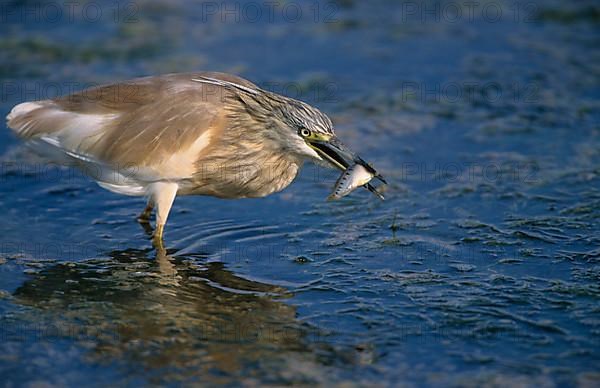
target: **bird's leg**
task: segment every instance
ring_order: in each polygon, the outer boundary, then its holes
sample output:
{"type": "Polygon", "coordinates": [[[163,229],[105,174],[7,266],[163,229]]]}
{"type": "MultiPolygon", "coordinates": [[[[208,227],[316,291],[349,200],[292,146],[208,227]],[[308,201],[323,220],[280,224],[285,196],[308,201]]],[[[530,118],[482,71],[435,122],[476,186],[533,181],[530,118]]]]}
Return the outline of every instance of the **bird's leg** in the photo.
{"type": "Polygon", "coordinates": [[[146,224],[150,222],[152,210],[153,210],[154,206],[154,205],[151,198],[149,200],[145,208],[141,214],[139,215],[137,219],[139,223],[146,224]]]}
{"type": "Polygon", "coordinates": [[[152,241],[153,245],[157,250],[158,251],[162,252],[166,251],[164,247],[163,239],[163,235],[164,225],[157,225],[155,229],[154,233],[152,237],[152,241]]]}
{"type": "Polygon", "coordinates": [[[169,182],[157,182],[152,184],[151,190],[152,198],[156,207],[156,225],[153,237],[153,241],[156,246],[162,247],[162,238],[164,229],[169,213],[177,192],[179,186],[175,183],[169,182]]]}

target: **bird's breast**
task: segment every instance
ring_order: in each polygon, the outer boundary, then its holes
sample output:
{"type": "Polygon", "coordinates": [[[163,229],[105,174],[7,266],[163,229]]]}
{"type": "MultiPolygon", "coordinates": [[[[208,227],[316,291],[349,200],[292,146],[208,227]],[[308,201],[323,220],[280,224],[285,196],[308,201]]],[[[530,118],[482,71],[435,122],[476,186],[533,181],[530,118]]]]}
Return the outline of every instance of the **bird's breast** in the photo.
{"type": "Polygon", "coordinates": [[[192,179],[181,187],[180,193],[184,195],[210,195],[222,198],[248,198],[263,197],[286,188],[294,179],[302,165],[301,161],[280,156],[265,156],[228,154],[228,157],[216,157],[203,159],[196,164],[196,171],[192,179]]]}

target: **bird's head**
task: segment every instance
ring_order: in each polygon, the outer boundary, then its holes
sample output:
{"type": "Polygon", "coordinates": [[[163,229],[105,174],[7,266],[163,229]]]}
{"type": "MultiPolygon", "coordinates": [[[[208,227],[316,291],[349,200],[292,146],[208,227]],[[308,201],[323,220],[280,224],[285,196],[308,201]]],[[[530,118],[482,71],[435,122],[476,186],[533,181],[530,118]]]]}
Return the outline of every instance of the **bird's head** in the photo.
{"type": "Polygon", "coordinates": [[[355,153],[346,147],[335,135],[332,122],[326,115],[315,108],[303,102],[294,100],[289,100],[280,106],[280,114],[287,127],[286,141],[292,150],[306,159],[319,162],[323,162],[330,167],[346,170],[350,166],[354,164],[361,164],[375,176],[379,176],[372,166],[367,163],[355,153]]]}

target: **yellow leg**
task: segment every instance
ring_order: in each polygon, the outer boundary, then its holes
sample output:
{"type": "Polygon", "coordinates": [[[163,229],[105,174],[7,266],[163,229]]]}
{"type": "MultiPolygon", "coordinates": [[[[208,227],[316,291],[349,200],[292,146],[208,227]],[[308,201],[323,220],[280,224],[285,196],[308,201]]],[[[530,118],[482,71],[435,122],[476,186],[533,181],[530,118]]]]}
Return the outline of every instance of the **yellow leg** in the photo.
{"type": "Polygon", "coordinates": [[[164,225],[157,225],[154,232],[152,239],[153,244],[156,249],[160,251],[164,251],[163,236],[164,225]]]}

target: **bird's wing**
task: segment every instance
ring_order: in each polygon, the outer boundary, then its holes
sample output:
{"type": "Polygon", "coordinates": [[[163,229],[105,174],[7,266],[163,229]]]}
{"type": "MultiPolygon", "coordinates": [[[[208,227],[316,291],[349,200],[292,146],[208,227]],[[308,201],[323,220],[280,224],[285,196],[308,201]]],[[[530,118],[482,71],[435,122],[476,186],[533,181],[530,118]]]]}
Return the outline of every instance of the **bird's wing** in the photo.
{"type": "Polygon", "coordinates": [[[88,162],[135,170],[140,177],[146,173],[148,180],[184,178],[193,173],[193,164],[199,152],[208,147],[226,125],[227,119],[223,101],[231,96],[232,91],[226,84],[235,84],[242,88],[257,89],[254,84],[237,77],[220,73],[189,73],[140,78],[125,82],[92,88],[67,96],[51,100],[24,103],[16,106],[7,117],[8,125],[22,138],[32,140],[40,145],[60,150],[69,157],[88,162]],[[216,82],[199,82],[193,80],[206,79],[216,82]]]}

